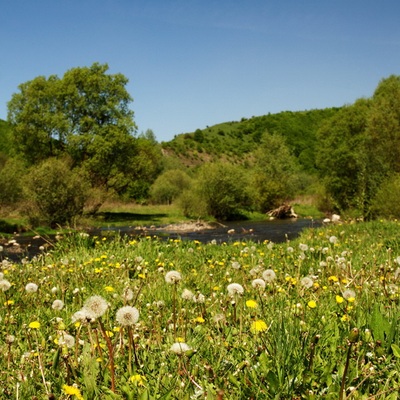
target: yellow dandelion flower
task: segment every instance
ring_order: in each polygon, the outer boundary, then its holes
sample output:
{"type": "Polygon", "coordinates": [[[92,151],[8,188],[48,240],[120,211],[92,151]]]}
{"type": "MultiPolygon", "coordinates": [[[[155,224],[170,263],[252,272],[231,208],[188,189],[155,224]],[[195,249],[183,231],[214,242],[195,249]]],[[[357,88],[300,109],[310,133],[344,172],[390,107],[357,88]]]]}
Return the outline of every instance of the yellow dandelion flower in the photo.
{"type": "Polygon", "coordinates": [[[252,333],[255,333],[262,332],[266,331],[268,327],[266,323],[262,320],[257,320],[253,322],[252,323],[250,329],[252,333]]]}
{"type": "Polygon", "coordinates": [[[79,389],[80,388],[74,387],[76,386],[63,385],[63,389],[64,393],[68,395],[72,395],[76,397],[76,398],[80,400],[84,400],[84,399],[79,389]]]}
{"type": "Polygon", "coordinates": [[[346,322],[350,320],[350,317],[346,314],[341,317],[341,321],[346,322]]]}
{"type": "Polygon", "coordinates": [[[185,339],[181,337],[177,337],[177,342],[182,343],[186,342],[185,341],[185,339]]]}
{"type": "Polygon", "coordinates": [[[336,302],[339,304],[343,303],[344,300],[342,296],[336,295],[336,302]]]}
{"type": "Polygon", "coordinates": [[[135,385],[142,386],[144,385],[144,381],[146,380],[145,376],[140,375],[138,374],[134,374],[136,375],[132,375],[129,379],[129,381],[135,384],[135,385]]]}
{"type": "Polygon", "coordinates": [[[12,305],[16,302],[13,300],[8,300],[5,302],[4,303],[5,306],[10,305],[12,305]]]}
{"type": "Polygon", "coordinates": [[[41,325],[39,321],[34,321],[30,323],[29,324],[29,328],[34,329],[39,329],[41,325]]]}
{"type": "Polygon", "coordinates": [[[254,300],[247,300],[246,303],[245,303],[248,308],[257,308],[258,306],[257,302],[254,300]]]}
{"type": "Polygon", "coordinates": [[[347,301],[351,303],[355,301],[355,298],[354,297],[350,297],[346,299],[348,300],[347,301]]]}
{"type": "Polygon", "coordinates": [[[199,316],[195,318],[194,321],[200,323],[204,323],[205,321],[205,319],[203,317],[199,316]]]}
{"type": "Polygon", "coordinates": [[[312,301],[309,301],[307,305],[308,305],[309,308],[313,309],[317,307],[317,305],[315,301],[314,300],[310,300],[312,301]]]}
{"type": "Polygon", "coordinates": [[[115,289],[114,288],[110,286],[106,286],[105,289],[106,292],[114,292],[115,289]]]}
{"type": "Polygon", "coordinates": [[[338,282],[339,281],[338,277],[337,277],[333,275],[328,277],[328,281],[334,282],[338,282]]]}
{"type": "Polygon", "coordinates": [[[142,273],[138,274],[138,277],[142,279],[145,279],[146,277],[146,275],[142,273]]]}

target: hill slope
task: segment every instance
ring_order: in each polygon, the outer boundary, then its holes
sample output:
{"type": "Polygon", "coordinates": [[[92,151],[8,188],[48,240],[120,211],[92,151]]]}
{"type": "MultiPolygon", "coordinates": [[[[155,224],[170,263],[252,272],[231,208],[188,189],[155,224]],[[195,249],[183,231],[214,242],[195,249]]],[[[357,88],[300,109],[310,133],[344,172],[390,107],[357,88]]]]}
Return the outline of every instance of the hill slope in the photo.
{"type": "Polygon", "coordinates": [[[340,110],[340,108],[327,108],[296,112],[286,111],[275,114],[254,117],[237,121],[221,123],[202,130],[198,129],[194,132],[179,135],[169,142],[163,142],[162,146],[165,154],[178,156],[185,165],[197,165],[215,159],[227,158],[235,163],[245,159],[247,154],[256,149],[262,138],[263,134],[267,131],[271,134],[278,134],[284,136],[288,145],[305,169],[310,171],[314,170],[316,139],[316,133],[322,124],[340,110]]]}

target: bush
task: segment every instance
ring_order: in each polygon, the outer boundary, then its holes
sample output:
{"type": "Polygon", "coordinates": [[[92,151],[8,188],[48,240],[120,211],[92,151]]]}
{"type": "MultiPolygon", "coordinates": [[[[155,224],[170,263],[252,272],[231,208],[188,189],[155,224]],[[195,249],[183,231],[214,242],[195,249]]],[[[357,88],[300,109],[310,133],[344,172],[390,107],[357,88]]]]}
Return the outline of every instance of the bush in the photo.
{"type": "Polygon", "coordinates": [[[152,201],[159,204],[171,204],[184,190],[189,188],[191,183],[191,179],[184,171],[176,169],[168,170],[158,177],[150,189],[150,193],[152,201]]]}
{"type": "Polygon", "coordinates": [[[83,175],[76,170],[71,170],[68,162],[64,160],[54,159],[48,159],[39,165],[31,168],[26,180],[26,195],[30,206],[27,211],[31,222],[36,224],[40,221],[54,227],[58,225],[68,224],[72,222],[74,218],[82,214],[88,194],[89,185],[83,175]]]}
{"type": "Polygon", "coordinates": [[[0,171],[0,204],[4,206],[14,205],[22,199],[23,192],[22,189],[22,178],[24,171],[22,164],[17,160],[13,159],[9,159],[4,166],[0,171]]]}
{"type": "Polygon", "coordinates": [[[400,174],[395,174],[382,183],[382,184],[378,190],[375,197],[372,202],[371,206],[371,210],[372,216],[378,217],[389,218],[400,218],[400,204],[399,200],[400,196],[400,174]]]}
{"type": "Polygon", "coordinates": [[[207,214],[218,219],[225,220],[240,216],[244,210],[249,208],[249,197],[246,177],[244,171],[241,167],[230,164],[222,163],[216,163],[214,164],[205,164],[200,168],[198,178],[198,192],[201,200],[206,206],[207,214]]]}

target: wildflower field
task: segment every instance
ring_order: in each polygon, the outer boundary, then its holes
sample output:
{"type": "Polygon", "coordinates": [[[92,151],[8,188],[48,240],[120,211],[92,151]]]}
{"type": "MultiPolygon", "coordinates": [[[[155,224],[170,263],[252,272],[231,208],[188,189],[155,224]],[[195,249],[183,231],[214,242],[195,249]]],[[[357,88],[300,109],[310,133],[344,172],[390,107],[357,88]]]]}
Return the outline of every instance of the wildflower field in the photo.
{"type": "Polygon", "coordinates": [[[79,233],[67,235],[57,243],[53,251],[18,264],[2,258],[0,278],[0,349],[0,399],[342,399],[397,399],[399,395],[400,354],[399,331],[400,229],[398,222],[371,222],[355,224],[340,224],[304,231],[300,238],[283,244],[242,242],[215,244],[174,240],[164,241],[151,237],[134,240],[128,237],[91,237],[79,233]]]}

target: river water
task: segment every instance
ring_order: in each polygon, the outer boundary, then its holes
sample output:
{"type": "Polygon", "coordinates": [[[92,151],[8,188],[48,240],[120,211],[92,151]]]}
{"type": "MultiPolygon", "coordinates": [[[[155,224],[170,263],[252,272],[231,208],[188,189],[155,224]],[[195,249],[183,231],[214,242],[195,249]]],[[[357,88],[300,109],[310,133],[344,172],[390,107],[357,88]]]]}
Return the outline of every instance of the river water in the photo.
{"type": "MultiPolygon", "coordinates": [[[[207,229],[188,232],[173,232],[163,228],[139,230],[133,227],[104,227],[98,230],[89,232],[93,235],[100,235],[106,232],[116,232],[134,237],[139,237],[145,235],[157,236],[163,239],[176,239],[196,241],[207,243],[213,241],[219,244],[224,242],[241,241],[263,242],[267,240],[275,243],[279,243],[296,238],[305,228],[314,228],[321,225],[321,220],[303,219],[285,219],[283,220],[261,221],[256,222],[250,221],[223,222],[224,224],[217,224],[215,229],[207,229]]],[[[13,238],[17,244],[3,244],[3,251],[0,255],[0,258],[6,258],[12,261],[17,262],[24,258],[29,259],[43,251],[39,247],[44,246],[50,250],[49,243],[55,242],[54,236],[45,238],[35,237],[17,236],[13,238]]]]}

